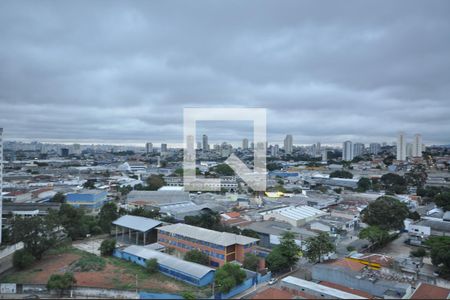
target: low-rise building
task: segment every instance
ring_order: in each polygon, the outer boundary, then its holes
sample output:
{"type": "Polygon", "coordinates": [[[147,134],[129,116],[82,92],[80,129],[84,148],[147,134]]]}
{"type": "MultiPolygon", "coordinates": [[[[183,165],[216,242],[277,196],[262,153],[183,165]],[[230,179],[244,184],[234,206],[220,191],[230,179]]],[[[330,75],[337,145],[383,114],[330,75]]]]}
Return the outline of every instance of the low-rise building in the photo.
{"type": "Polygon", "coordinates": [[[103,205],[107,200],[107,191],[103,190],[99,190],[91,189],[93,190],[86,189],[71,193],[66,193],[66,203],[71,205],[75,207],[80,207],[91,213],[95,213],[99,211],[103,205]]]}
{"type": "Polygon", "coordinates": [[[180,253],[184,253],[196,249],[208,255],[210,260],[210,265],[216,267],[221,266],[227,262],[237,261],[243,264],[245,254],[254,252],[254,248],[259,240],[257,239],[226,232],[221,232],[179,223],[170,225],[164,226],[158,228],[158,242],[164,246],[173,248],[180,253]]]}
{"type": "Polygon", "coordinates": [[[318,209],[308,206],[289,206],[285,207],[277,208],[266,210],[258,212],[263,216],[264,220],[268,220],[273,219],[280,221],[287,222],[293,226],[297,226],[299,227],[315,219],[320,216],[326,215],[326,213],[318,209]]]}

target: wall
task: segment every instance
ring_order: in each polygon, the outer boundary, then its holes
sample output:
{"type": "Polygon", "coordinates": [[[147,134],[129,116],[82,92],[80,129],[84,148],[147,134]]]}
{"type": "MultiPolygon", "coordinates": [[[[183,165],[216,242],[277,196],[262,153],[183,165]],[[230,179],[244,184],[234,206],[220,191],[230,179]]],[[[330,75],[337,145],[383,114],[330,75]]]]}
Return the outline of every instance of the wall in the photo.
{"type": "Polygon", "coordinates": [[[171,294],[155,293],[145,292],[141,292],[139,293],[140,299],[185,299],[181,296],[176,294],[171,294]]]}

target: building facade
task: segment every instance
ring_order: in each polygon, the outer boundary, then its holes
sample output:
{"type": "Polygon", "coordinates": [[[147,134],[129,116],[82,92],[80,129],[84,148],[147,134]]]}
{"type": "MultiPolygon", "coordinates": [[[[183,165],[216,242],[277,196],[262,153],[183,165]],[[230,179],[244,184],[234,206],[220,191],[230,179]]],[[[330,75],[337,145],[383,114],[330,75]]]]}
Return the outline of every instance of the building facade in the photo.
{"type": "Polygon", "coordinates": [[[402,132],[400,132],[397,139],[397,144],[396,146],[397,150],[397,154],[396,156],[397,160],[401,161],[405,161],[406,159],[406,145],[405,134],[402,132]]]}
{"type": "Polygon", "coordinates": [[[422,155],[422,136],[419,134],[415,134],[413,142],[412,151],[412,156],[415,157],[421,157],[422,155]]]}
{"type": "MultiPolygon", "coordinates": [[[[0,128],[0,216],[2,215],[2,197],[3,179],[3,128],[0,128]]],[[[2,218],[0,217],[0,245],[2,241],[2,218]]]]}
{"type": "Polygon", "coordinates": [[[192,250],[198,250],[209,256],[211,266],[216,267],[221,266],[227,262],[237,261],[243,263],[246,254],[254,252],[258,239],[248,237],[225,232],[220,232],[184,224],[178,223],[158,228],[158,243],[168,247],[173,248],[178,252],[183,254],[192,250]]]}
{"type": "Polygon", "coordinates": [[[353,149],[352,142],[350,141],[346,141],[343,143],[342,160],[349,161],[351,161],[353,158],[353,149]]]}
{"type": "Polygon", "coordinates": [[[84,208],[87,212],[95,213],[99,211],[103,205],[107,200],[107,191],[101,190],[82,190],[75,193],[68,193],[66,196],[66,203],[71,205],[75,207],[79,207],[84,208]]]}
{"type": "Polygon", "coordinates": [[[285,154],[292,154],[293,148],[293,138],[290,134],[286,136],[284,140],[284,148],[285,154]]]}

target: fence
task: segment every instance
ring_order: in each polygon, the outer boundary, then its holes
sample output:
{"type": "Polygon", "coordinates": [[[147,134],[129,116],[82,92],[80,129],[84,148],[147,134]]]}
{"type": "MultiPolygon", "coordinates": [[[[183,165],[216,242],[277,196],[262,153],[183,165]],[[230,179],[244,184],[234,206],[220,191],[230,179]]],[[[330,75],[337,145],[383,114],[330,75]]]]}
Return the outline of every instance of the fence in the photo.
{"type": "Polygon", "coordinates": [[[224,294],[225,293],[219,293],[215,295],[214,296],[215,299],[229,299],[249,289],[254,285],[255,285],[269,281],[271,278],[271,273],[269,272],[268,274],[262,275],[258,273],[255,273],[256,275],[252,277],[247,279],[240,285],[234,288],[229,292],[224,294]]]}

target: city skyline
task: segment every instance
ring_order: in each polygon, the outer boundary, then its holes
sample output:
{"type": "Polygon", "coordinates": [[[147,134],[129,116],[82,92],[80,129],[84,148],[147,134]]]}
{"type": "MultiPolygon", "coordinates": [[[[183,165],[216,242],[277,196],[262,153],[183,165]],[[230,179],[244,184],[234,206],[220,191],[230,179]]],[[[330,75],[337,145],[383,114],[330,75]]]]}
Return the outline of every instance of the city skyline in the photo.
{"type": "MultiPolygon", "coordinates": [[[[280,144],[286,133],[291,133],[299,144],[313,144],[318,140],[334,144],[347,140],[369,143],[375,141],[393,141],[398,131],[421,132],[429,144],[448,144],[450,103],[447,98],[449,87],[446,79],[450,77],[449,39],[450,23],[446,13],[450,5],[446,1],[429,3],[410,1],[396,1],[381,5],[377,2],[362,3],[354,1],[350,10],[336,3],[288,2],[283,6],[270,2],[258,2],[258,11],[253,10],[255,2],[179,3],[179,11],[164,3],[139,3],[123,2],[106,5],[91,2],[63,3],[39,3],[1,2],[0,7],[2,49],[0,53],[0,124],[5,130],[5,139],[82,142],[144,143],[148,140],[171,143],[182,142],[182,112],[184,107],[260,107],[268,110],[268,139],[280,144]],[[83,24],[79,22],[79,14],[83,14],[83,24]]],[[[243,127],[228,128],[230,138],[241,132],[243,127]]]]}

